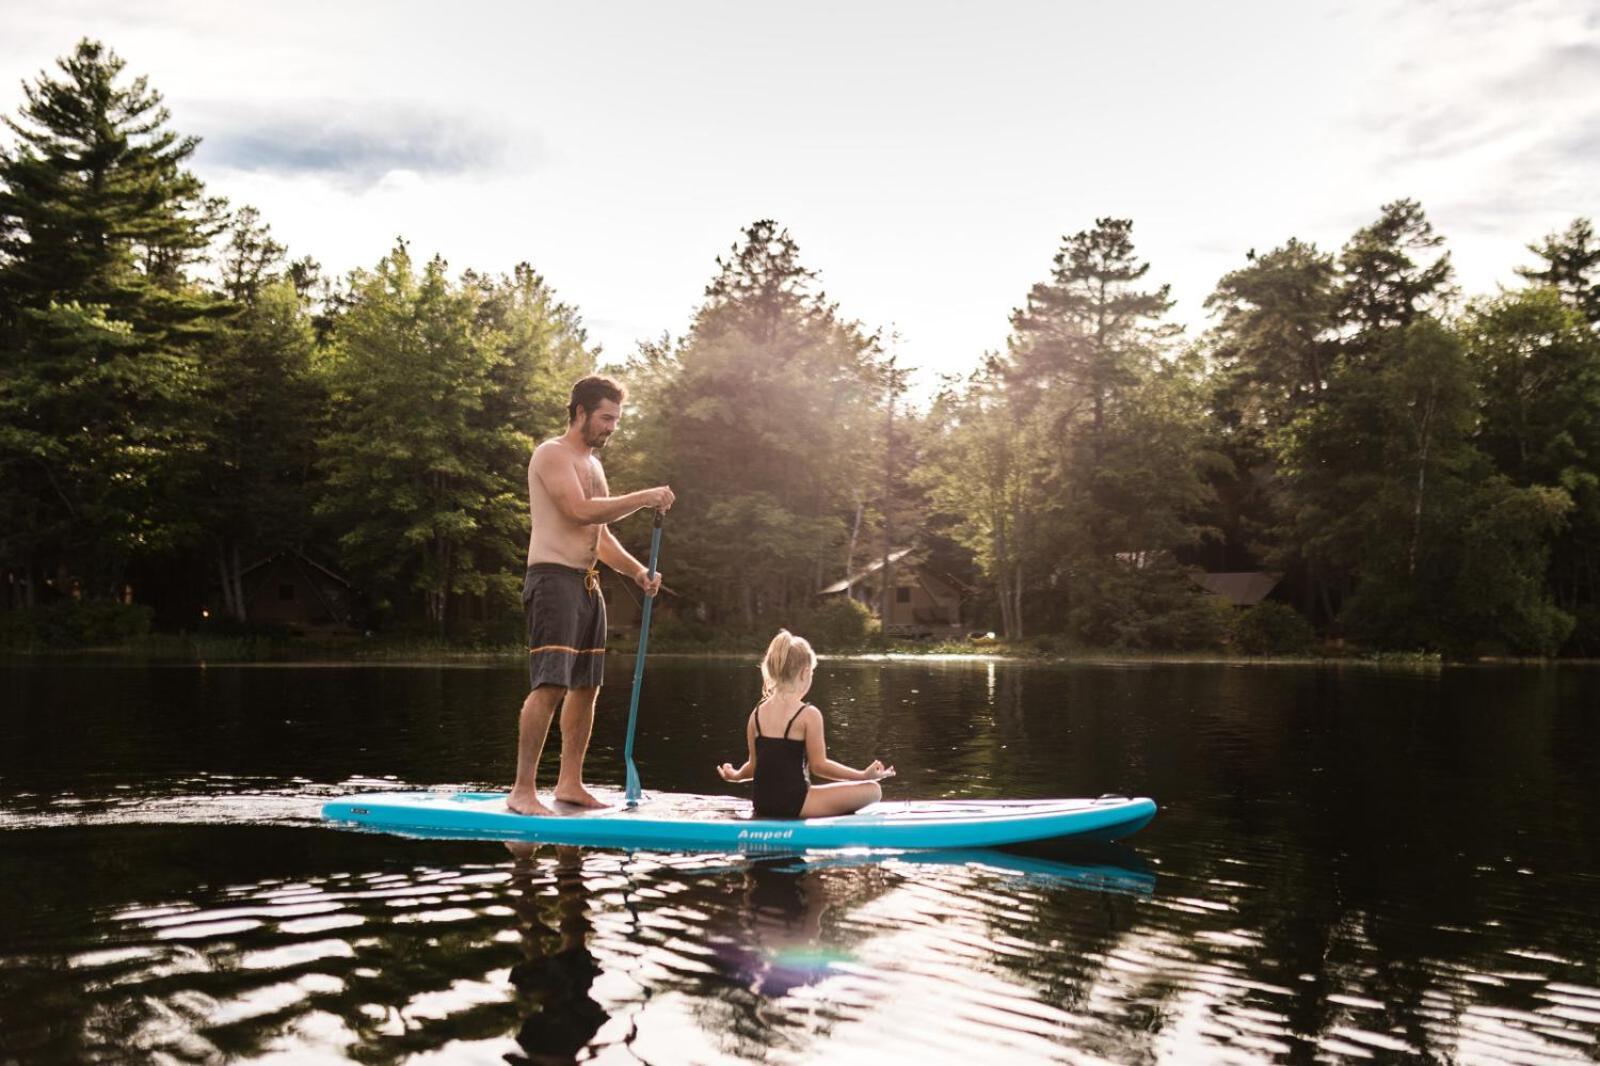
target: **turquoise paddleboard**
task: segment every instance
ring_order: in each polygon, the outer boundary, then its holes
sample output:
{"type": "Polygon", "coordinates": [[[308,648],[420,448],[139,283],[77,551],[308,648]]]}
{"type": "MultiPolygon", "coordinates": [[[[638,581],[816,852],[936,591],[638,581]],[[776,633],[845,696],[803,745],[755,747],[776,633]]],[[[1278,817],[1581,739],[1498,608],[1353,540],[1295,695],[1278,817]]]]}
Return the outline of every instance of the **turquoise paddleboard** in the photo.
{"type": "Polygon", "coordinates": [[[757,850],[860,847],[900,849],[977,848],[1046,840],[1101,842],[1124,838],[1146,825],[1158,809],[1152,799],[1111,796],[1092,799],[895,801],[874,803],[851,815],[801,820],[756,819],[749,816],[749,801],[734,797],[656,794],[631,807],[620,800],[597,810],[558,804],[555,815],[524,816],[506,809],[506,793],[432,791],[356,795],[328,802],[321,808],[324,819],[372,829],[422,837],[469,837],[658,850],[693,849],[757,850]]]}

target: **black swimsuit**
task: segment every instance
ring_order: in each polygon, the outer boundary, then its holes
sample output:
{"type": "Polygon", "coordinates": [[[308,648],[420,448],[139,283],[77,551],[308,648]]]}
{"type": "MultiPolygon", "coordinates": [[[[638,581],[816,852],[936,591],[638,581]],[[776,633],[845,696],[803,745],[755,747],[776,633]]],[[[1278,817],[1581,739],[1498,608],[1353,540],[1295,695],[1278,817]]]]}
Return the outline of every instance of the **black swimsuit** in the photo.
{"type": "Polygon", "coordinates": [[[756,763],[754,781],[753,810],[756,817],[784,819],[798,818],[810,788],[804,740],[788,738],[789,729],[807,705],[803,704],[789,720],[782,737],[768,737],[762,734],[758,710],[754,713],[756,763]]]}

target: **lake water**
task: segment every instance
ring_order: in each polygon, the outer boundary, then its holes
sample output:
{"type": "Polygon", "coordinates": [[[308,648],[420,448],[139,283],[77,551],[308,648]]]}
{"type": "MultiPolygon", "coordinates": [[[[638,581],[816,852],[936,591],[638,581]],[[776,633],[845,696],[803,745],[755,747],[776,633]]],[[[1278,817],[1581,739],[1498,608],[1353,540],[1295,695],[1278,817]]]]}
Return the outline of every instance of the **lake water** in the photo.
{"type": "MultiPolygon", "coordinates": [[[[324,798],[374,788],[509,785],[521,666],[179,666],[46,663],[0,666],[0,1063],[115,1061],[706,1062],[1597,1061],[1600,1040],[1600,669],[1582,667],[1421,669],[824,661],[812,693],[827,715],[831,754],[858,765],[878,756],[898,767],[889,798],[1152,795],[1163,810],[1126,844],[1096,850],[776,856],[636,853],[410,839],[329,828],[316,815],[324,798]]],[[[742,725],[760,684],[752,663],[661,658],[650,665],[636,756],[646,790],[739,795],[713,768],[742,754],[742,725]]],[[[612,658],[589,762],[591,783],[619,785],[631,659],[612,658]]]]}

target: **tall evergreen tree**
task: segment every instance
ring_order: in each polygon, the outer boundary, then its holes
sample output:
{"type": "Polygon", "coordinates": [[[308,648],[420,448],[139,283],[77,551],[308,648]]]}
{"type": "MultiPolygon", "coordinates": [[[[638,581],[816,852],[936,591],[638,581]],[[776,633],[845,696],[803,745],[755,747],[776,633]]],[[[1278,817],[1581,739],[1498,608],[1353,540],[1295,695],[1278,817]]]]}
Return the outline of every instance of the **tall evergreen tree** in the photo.
{"type": "Polygon", "coordinates": [[[1232,436],[1256,447],[1318,400],[1326,388],[1337,352],[1335,339],[1337,300],[1334,288],[1335,270],[1332,257],[1292,237],[1285,245],[1258,257],[1252,252],[1249,265],[1225,274],[1204,306],[1219,318],[1210,340],[1218,415],[1232,436]]]}
{"type": "Polygon", "coordinates": [[[1285,573],[1288,587],[1300,590],[1306,614],[1314,614],[1320,576],[1307,567],[1295,538],[1287,536],[1273,447],[1295,420],[1323,399],[1339,353],[1335,267],[1332,257],[1293,238],[1258,258],[1252,251],[1248,264],[1224,275],[1205,305],[1218,319],[1210,335],[1212,428],[1231,466],[1214,477],[1218,496],[1216,524],[1222,531],[1220,570],[1269,565],[1285,573]]]}
{"type": "Polygon", "coordinates": [[[882,354],[876,338],[842,316],[817,285],[815,273],[802,265],[796,241],[773,221],[761,220],[748,227],[718,266],[689,334],[669,352],[653,345],[625,372],[638,397],[633,419],[650,412],[639,442],[650,442],[652,475],[673,484],[680,497],[671,517],[677,533],[674,582],[704,604],[715,620],[736,618],[751,626],[761,616],[794,610],[843,567],[851,516],[858,501],[877,498],[882,470],[882,354]]]}
{"type": "Polygon", "coordinates": [[[775,347],[780,355],[810,344],[817,334],[837,325],[836,309],[816,286],[818,274],[800,264],[798,243],[772,219],[762,219],[747,227],[726,258],[717,257],[718,272],[705,289],[705,300],[697,313],[693,330],[695,337],[708,340],[733,330],[756,344],[775,347]]]}
{"type": "Polygon", "coordinates": [[[1533,284],[1548,286],[1559,292],[1564,302],[1583,316],[1589,326],[1600,326],[1600,243],[1596,239],[1591,219],[1581,217],[1574,220],[1563,233],[1552,233],[1536,244],[1530,244],[1527,248],[1543,261],[1541,267],[1517,267],[1516,272],[1533,284]]]}
{"type": "Polygon", "coordinates": [[[1168,286],[1141,287],[1150,267],[1135,256],[1130,221],[1103,217],[1094,228],[1066,238],[1048,280],[1032,287],[1025,306],[1014,313],[1009,394],[1016,426],[1045,431],[1056,443],[1050,486],[1059,517],[1053,524],[1057,562],[1051,577],[1061,583],[1066,623],[1078,637],[1092,643],[1142,644],[1166,639],[1156,633],[1169,620],[1188,617],[1195,600],[1174,553],[1199,539],[1198,512],[1211,493],[1201,474],[1215,458],[1204,445],[1198,365],[1172,358],[1171,343],[1179,330],[1163,319],[1171,304],[1168,286]]]}
{"type": "Polygon", "coordinates": [[[43,310],[51,304],[72,301],[105,306],[113,317],[156,337],[189,327],[206,315],[225,312],[190,286],[182,268],[201,258],[222,223],[219,203],[206,197],[200,180],[183,168],[200,141],[168,128],[170,113],[143,76],[123,83],[124,61],[97,42],[86,40],[58,64],[62,77],[43,75],[24,87],[25,102],[17,119],[3,119],[19,143],[0,153],[0,290],[11,308],[43,310]]]}
{"type": "Polygon", "coordinates": [[[85,41],[58,63],[59,76],[44,74],[24,88],[25,102],[17,117],[4,120],[17,143],[0,151],[0,353],[6,362],[0,384],[0,477],[30,527],[6,539],[14,562],[34,583],[43,571],[78,580],[87,595],[118,595],[130,560],[159,554],[198,539],[192,496],[204,434],[198,356],[231,306],[205,292],[186,272],[214,235],[219,207],[183,167],[198,141],[171,131],[160,96],[142,78],[123,80],[123,61],[96,42],[85,41]]]}
{"type": "Polygon", "coordinates": [[[1017,339],[1012,351],[1018,379],[1039,385],[1047,383],[1068,399],[1069,420],[1095,456],[1104,451],[1109,411],[1124,388],[1138,381],[1159,355],[1162,342],[1176,335],[1177,328],[1161,320],[1172,305],[1168,284],[1150,290],[1137,287],[1151,269],[1134,255],[1131,220],[1100,218],[1094,228],[1067,237],[1053,261],[1051,278],[1032,287],[1024,307],[1012,313],[1012,325],[1017,339]],[[1074,415],[1081,406],[1085,417],[1074,415]]]}
{"type": "Polygon", "coordinates": [[[1456,294],[1451,282],[1453,271],[1448,252],[1441,250],[1445,239],[1434,231],[1418,201],[1403,199],[1383,205],[1378,219],[1359,230],[1345,246],[1339,257],[1341,315],[1353,334],[1346,348],[1347,357],[1362,358],[1379,346],[1383,331],[1406,327],[1421,314],[1440,310],[1442,304],[1456,294]]]}
{"type": "Polygon", "coordinates": [[[288,271],[284,259],[287,248],[272,237],[270,226],[263,221],[258,210],[248,205],[233,213],[225,230],[220,257],[220,280],[223,293],[236,304],[247,305],[255,299],[262,287],[286,276],[288,271]]]}
{"type": "Polygon", "coordinates": [[[1318,512],[1307,499],[1336,485],[1348,486],[1349,463],[1368,469],[1346,452],[1348,448],[1381,447],[1388,437],[1372,438],[1370,433],[1391,431],[1375,413],[1382,405],[1357,401],[1395,381],[1366,381],[1359,375],[1384,373],[1387,359],[1405,360],[1429,348],[1416,339],[1430,333],[1418,331],[1409,345],[1404,339],[1410,325],[1442,309],[1454,295],[1450,258],[1417,201],[1404,199],[1383,205],[1377,220],[1355,232],[1339,254],[1332,292],[1336,317],[1319,353],[1322,381],[1315,405],[1299,404],[1289,414],[1296,433],[1266,438],[1270,449],[1285,465],[1286,477],[1267,490],[1279,519],[1272,525],[1267,559],[1303,579],[1307,613],[1323,623],[1332,623],[1341,614],[1345,600],[1357,587],[1362,556],[1336,547],[1348,530],[1331,514],[1332,525],[1319,525],[1307,516],[1318,512]],[[1349,426],[1364,419],[1378,419],[1378,425],[1366,425],[1359,441],[1341,442],[1336,434],[1307,436],[1308,427],[1349,426]],[[1307,461],[1325,464],[1319,469],[1302,465],[1307,461]],[[1315,452],[1323,446],[1331,450],[1327,457],[1315,452]]]}

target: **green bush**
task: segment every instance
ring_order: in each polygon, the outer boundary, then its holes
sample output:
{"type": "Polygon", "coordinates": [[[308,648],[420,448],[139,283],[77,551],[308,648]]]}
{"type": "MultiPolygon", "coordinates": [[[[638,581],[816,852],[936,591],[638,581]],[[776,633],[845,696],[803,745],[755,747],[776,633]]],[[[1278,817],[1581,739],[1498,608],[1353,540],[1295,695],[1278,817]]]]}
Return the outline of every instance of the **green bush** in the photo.
{"type": "Polygon", "coordinates": [[[25,609],[0,612],[0,644],[10,647],[73,648],[120,644],[149,634],[153,612],[149,607],[106,601],[61,600],[57,602],[25,609]]]}
{"type": "Polygon", "coordinates": [[[35,643],[31,611],[17,609],[0,611],[0,648],[24,648],[35,643]]]}
{"type": "Polygon", "coordinates": [[[1191,651],[1220,647],[1229,633],[1232,608],[1222,599],[1199,590],[1184,572],[1169,564],[1146,569],[1116,568],[1085,576],[1074,584],[1073,605],[1067,613],[1068,633],[1080,646],[1155,651],[1191,651]]]}
{"type": "Polygon", "coordinates": [[[806,638],[818,651],[825,652],[859,648],[866,644],[869,637],[880,628],[867,605],[846,597],[836,596],[797,614],[790,629],[798,635],[806,638]]]}
{"type": "Polygon", "coordinates": [[[1233,621],[1231,637],[1236,648],[1248,654],[1303,654],[1311,651],[1315,644],[1315,633],[1309,621],[1288,605],[1273,601],[1264,601],[1237,613],[1233,621]]]}
{"type": "Polygon", "coordinates": [[[1220,648],[1228,636],[1235,609],[1221,598],[1202,592],[1180,598],[1167,610],[1154,614],[1145,620],[1143,643],[1135,645],[1157,650],[1197,651],[1220,648]]]}
{"type": "Polygon", "coordinates": [[[1592,605],[1580,605],[1574,613],[1575,624],[1561,652],[1570,656],[1595,657],[1600,656],[1600,606],[1592,605]]]}
{"type": "Polygon", "coordinates": [[[659,648],[686,647],[691,648],[710,644],[717,635],[713,628],[676,612],[665,611],[652,618],[650,643],[659,648]]]}

